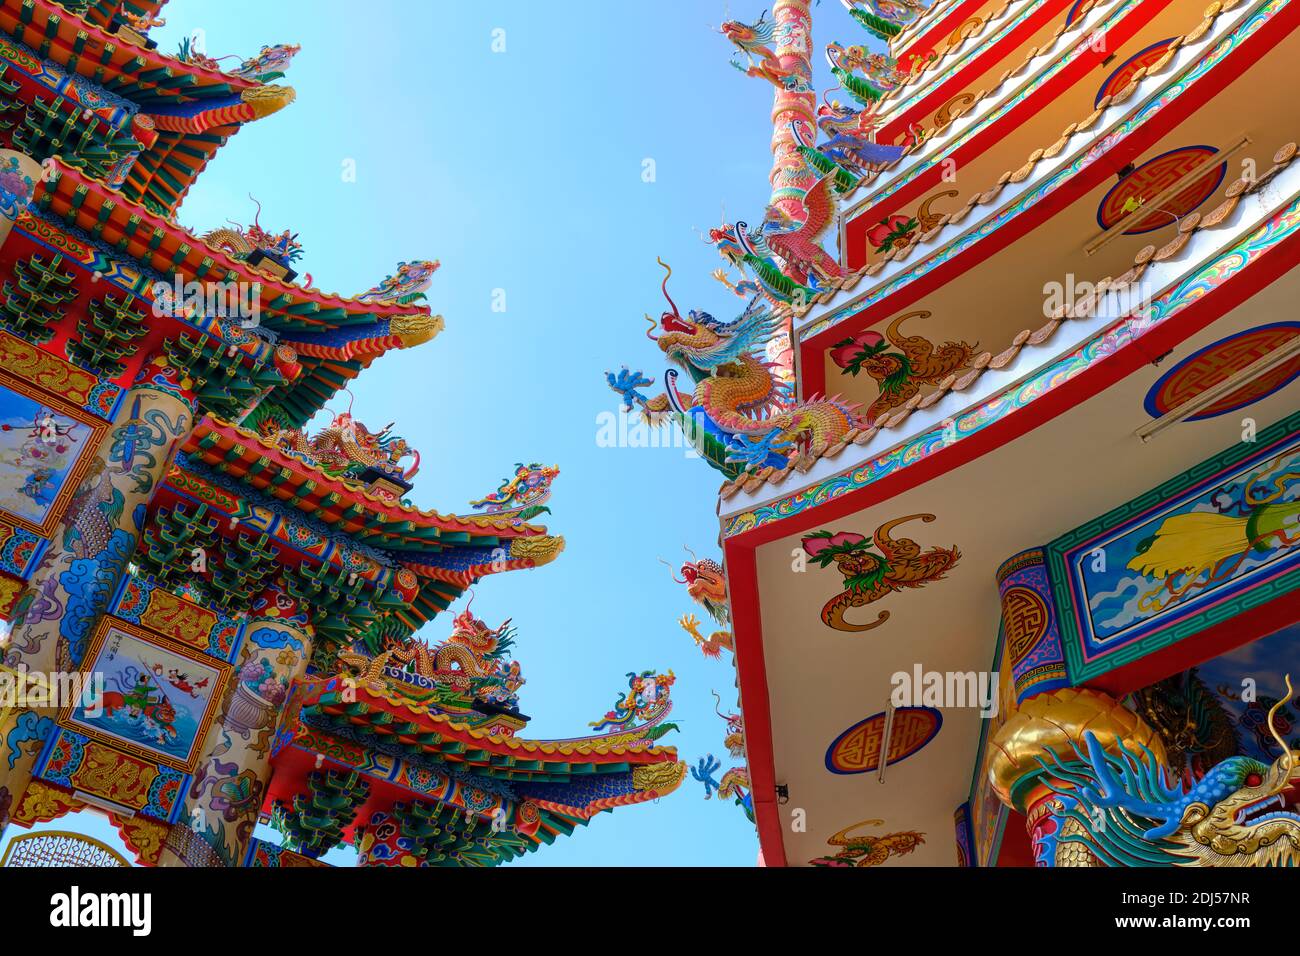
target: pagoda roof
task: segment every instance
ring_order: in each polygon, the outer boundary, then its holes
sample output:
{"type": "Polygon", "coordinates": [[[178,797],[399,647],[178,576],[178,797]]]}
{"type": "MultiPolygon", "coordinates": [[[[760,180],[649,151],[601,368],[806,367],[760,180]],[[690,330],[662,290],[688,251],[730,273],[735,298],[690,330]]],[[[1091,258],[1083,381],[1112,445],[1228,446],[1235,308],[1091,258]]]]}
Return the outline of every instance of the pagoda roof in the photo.
{"type": "MultiPolygon", "coordinates": [[[[146,113],[156,106],[185,104],[198,100],[223,98],[265,85],[257,80],[187,62],[161,52],[122,41],[104,29],[113,11],[127,4],[99,1],[90,9],[95,15],[89,19],[75,15],[53,0],[0,0],[0,30],[34,50],[37,54],[141,106],[146,113]]],[[[160,8],[161,3],[129,4],[133,6],[160,8]]]]}
{"type": "Polygon", "coordinates": [[[443,544],[494,547],[511,538],[546,536],[546,527],[485,515],[449,515],[423,510],[394,499],[371,493],[362,484],[348,478],[330,475],[319,466],[290,454],[258,434],[209,415],[199,422],[182,447],[183,452],[265,493],[294,504],[336,530],[355,537],[372,546],[394,550],[420,550],[443,544]]]}
{"type": "MultiPolygon", "coordinates": [[[[474,774],[521,783],[563,783],[593,775],[627,773],[639,766],[677,762],[677,749],[645,743],[623,743],[628,735],[557,740],[529,740],[476,728],[454,716],[435,712],[427,705],[361,683],[346,687],[341,677],[324,681],[304,682],[300,720],[323,729],[346,727],[353,738],[403,750],[408,758],[430,758],[462,767],[474,774]]],[[[638,802],[667,794],[654,790],[625,795],[619,802],[638,802]]],[[[586,818],[606,806],[568,807],[586,818]]]]}
{"type": "Polygon", "coordinates": [[[162,5],[162,0],[96,0],[81,18],[51,0],[0,0],[0,30],[36,53],[40,60],[31,63],[22,51],[16,51],[16,62],[53,89],[59,79],[42,59],[137,105],[158,131],[157,139],[137,157],[123,190],[124,194],[153,201],[173,213],[211,157],[241,125],[279,110],[294,100],[293,89],[181,60],[159,51],[127,42],[105,29],[118,12],[153,16],[162,5]]]}
{"type": "MultiPolygon", "coordinates": [[[[329,293],[281,280],[223,252],[177,223],[152,212],[95,177],[55,159],[56,176],[38,184],[32,203],[42,213],[88,234],[157,273],[187,281],[240,282],[258,286],[260,323],[297,351],[304,372],[292,383],[277,390],[273,398],[301,425],[376,358],[391,349],[412,347],[432,339],[443,327],[441,316],[432,316],[427,306],[329,293]]],[[[144,295],[149,281],[139,275],[134,292],[144,295]]]]}

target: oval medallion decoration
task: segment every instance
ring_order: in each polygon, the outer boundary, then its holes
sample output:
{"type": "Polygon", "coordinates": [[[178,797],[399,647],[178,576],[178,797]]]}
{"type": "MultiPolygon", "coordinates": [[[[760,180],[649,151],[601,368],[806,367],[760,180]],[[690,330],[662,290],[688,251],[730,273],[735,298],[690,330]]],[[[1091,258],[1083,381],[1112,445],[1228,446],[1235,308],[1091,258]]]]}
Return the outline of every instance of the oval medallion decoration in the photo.
{"type": "MultiPolygon", "coordinates": [[[[1162,417],[1208,389],[1222,382],[1300,336],[1300,322],[1281,322],[1258,327],[1226,337],[1201,349],[1178,363],[1156,382],[1145,399],[1145,410],[1154,418],[1162,417]]],[[[1186,421],[1191,422],[1212,418],[1238,410],[1259,401],[1286,386],[1300,374],[1300,356],[1296,356],[1227,394],[1186,421]]]]}
{"type": "MultiPolygon", "coordinates": [[[[833,773],[846,775],[870,772],[879,769],[886,714],[882,712],[858,722],[839,735],[828,749],[825,758],[826,768],[833,773]]],[[[895,764],[919,752],[936,736],[942,724],[942,714],[938,709],[927,707],[905,707],[895,709],[889,749],[886,765],[895,764]]]]}
{"type": "MultiPolygon", "coordinates": [[[[1109,230],[1142,204],[1151,201],[1218,152],[1216,148],[1202,145],[1185,147],[1169,151],[1140,165],[1114,186],[1102,200],[1098,209],[1097,220],[1102,229],[1109,230]]],[[[1162,213],[1150,215],[1134,228],[1125,231],[1123,235],[1139,235],[1165,228],[1174,222],[1174,218],[1187,215],[1203,204],[1216,193],[1227,171],[1226,161],[1214,171],[1189,185],[1161,204],[1162,213]]]]}
{"type": "Polygon", "coordinates": [[[1167,38],[1157,42],[1135,54],[1114,70],[1098,90],[1094,105],[1098,104],[1106,95],[1113,95],[1123,89],[1140,69],[1150,66],[1163,57],[1169,46],[1174,42],[1175,38],[1167,38]]]}

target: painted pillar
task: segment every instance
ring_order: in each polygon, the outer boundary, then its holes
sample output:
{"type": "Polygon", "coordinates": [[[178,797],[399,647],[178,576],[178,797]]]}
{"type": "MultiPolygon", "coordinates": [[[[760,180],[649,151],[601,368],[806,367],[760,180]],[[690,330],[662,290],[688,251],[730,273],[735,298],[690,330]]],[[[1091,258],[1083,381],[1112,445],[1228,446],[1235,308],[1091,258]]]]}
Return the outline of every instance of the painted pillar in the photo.
{"type": "Polygon", "coordinates": [[[1055,601],[1050,584],[1044,551],[1039,547],[1021,553],[1005,561],[996,573],[1007,653],[1011,669],[1016,703],[1036,694],[1070,686],[1057,620],[1055,601]]]}
{"type": "MultiPolygon", "coordinates": [[[[773,128],[771,147],[773,162],[769,179],[772,190],[770,203],[799,222],[805,218],[803,198],[816,181],[818,175],[804,161],[798,150],[798,142],[789,124],[796,123],[801,137],[808,142],[816,142],[816,94],[812,84],[812,26],[809,0],[776,0],[773,9],[775,53],[781,75],[792,74],[798,78],[793,90],[782,88],[776,90],[771,117],[773,128]]],[[[793,381],[792,319],[788,318],[766,347],[767,358],[776,365],[775,371],[782,380],[793,381]]]]}
{"type": "Polygon", "coordinates": [[[42,165],[27,154],[10,149],[0,149],[0,247],[4,244],[18,217],[27,207],[42,176],[42,165]]]}
{"type": "MultiPolygon", "coordinates": [[[[190,379],[159,354],[145,364],[135,384],[125,395],[117,415],[17,607],[9,642],[2,648],[4,665],[42,674],[73,671],[83,655],[89,635],[107,607],[141,535],[146,506],[173,453],[193,428],[194,400],[190,379]]],[[[39,751],[54,722],[49,712],[19,709],[0,720],[0,831],[27,789],[39,751]]]]}
{"type": "Polygon", "coordinates": [[[265,591],[252,605],[235,677],[227,691],[220,715],[209,730],[203,746],[204,756],[197,767],[178,820],[171,828],[160,858],[159,866],[233,867],[245,858],[271,777],[270,746],[292,681],[302,677],[311,656],[314,632],[305,606],[278,587],[265,591]]]}

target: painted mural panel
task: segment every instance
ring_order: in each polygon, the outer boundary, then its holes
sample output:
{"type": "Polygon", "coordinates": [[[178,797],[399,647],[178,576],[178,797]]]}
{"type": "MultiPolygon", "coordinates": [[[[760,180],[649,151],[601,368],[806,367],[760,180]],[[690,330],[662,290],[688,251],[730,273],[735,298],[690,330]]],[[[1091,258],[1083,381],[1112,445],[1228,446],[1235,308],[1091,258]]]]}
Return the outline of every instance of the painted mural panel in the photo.
{"type": "Polygon", "coordinates": [[[103,678],[103,692],[99,699],[66,704],[59,721],[62,725],[115,748],[187,772],[194,769],[204,737],[221,698],[230,667],[194,650],[114,620],[104,619],[98,628],[82,672],[103,678]]]}
{"type": "Polygon", "coordinates": [[[1259,435],[1257,441],[1236,447],[1125,506],[1061,538],[1049,547],[1054,587],[1074,680],[1079,680],[1101,671],[1089,665],[1100,658],[1155,638],[1150,650],[1182,638],[1241,608],[1287,593],[1300,581],[1300,416],[1294,416],[1259,435]]]}
{"type": "Polygon", "coordinates": [[[0,511],[31,531],[44,534],[55,524],[80,477],[87,451],[95,447],[100,426],[91,422],[88,416],[73,416],[69,407],[50,399],[38,398],[20,383],[0,377],[0,511]]]}

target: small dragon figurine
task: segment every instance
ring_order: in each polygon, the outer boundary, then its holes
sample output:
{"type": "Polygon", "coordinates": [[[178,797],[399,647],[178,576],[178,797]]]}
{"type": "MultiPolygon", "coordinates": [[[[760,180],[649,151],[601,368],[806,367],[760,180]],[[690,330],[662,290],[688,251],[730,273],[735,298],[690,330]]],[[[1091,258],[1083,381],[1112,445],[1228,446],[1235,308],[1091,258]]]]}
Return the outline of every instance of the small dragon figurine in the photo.
{"type": "Polygon", "coordinates": [[[514,474],[502,482],[497,490],[481,498],[470,502],[471,507],[488,515],[507,516],[520,520],[527,520],[550,510],[543,505],[551,496],[551,485],[560,472],[558,466],[545,466],[539,463],[517,463],[514,474]]]}
{"type": "Polygon", "coordinates": [[[741,467],[784,466],[795,456],[831,446],[860,423],[857,406],[833,397],[792,404],[769,363],[754,354],[778,329],[779,319],[755,300],[732,323],[724,323],[701,311],[682,316],[666,289],[672,269],[660,260],[667,273],[661,289],[671,309],[662,313],[656,338],[649,329],[647,336],[694,381],[691,395],[677,391],[678,371],[672,368],[665,373],[666,393],[649,400],[636,395],[633,384],[647,381],[638,371],[609,381],[628,403],[636,401],[649,421],[657,421],[671,411],[713,466],[733,477],[741,467]]]}

